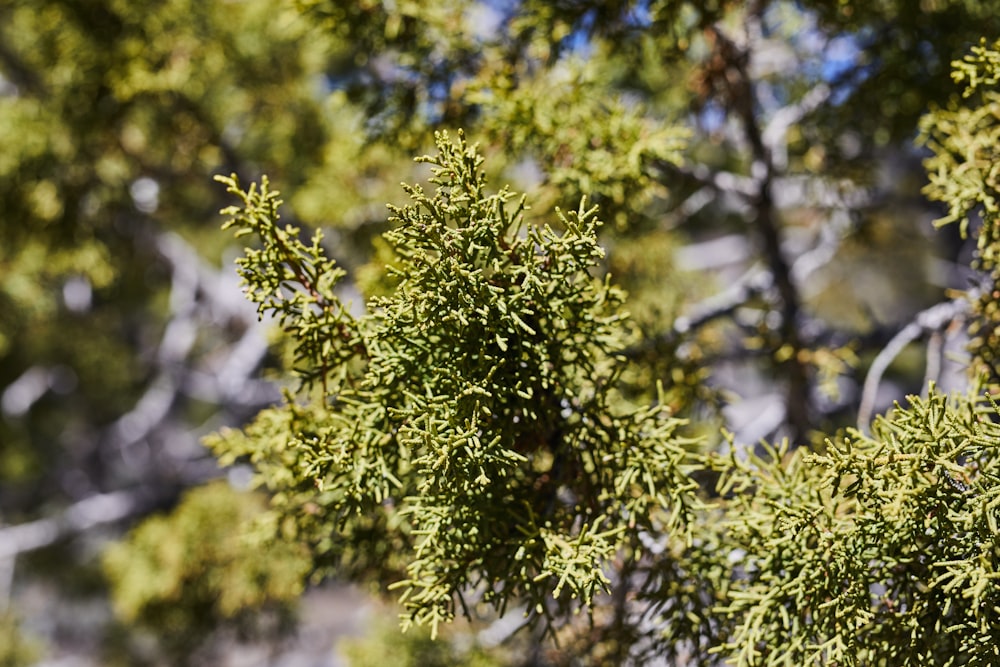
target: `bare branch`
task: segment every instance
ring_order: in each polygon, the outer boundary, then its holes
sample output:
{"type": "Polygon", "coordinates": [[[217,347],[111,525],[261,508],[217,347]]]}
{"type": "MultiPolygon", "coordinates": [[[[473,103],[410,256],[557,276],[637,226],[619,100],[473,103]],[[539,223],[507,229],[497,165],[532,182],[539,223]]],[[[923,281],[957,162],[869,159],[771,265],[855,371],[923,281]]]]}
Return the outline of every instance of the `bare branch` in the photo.
{"type": "Polygon", "coordinates": [[[870,367],[864,383],[858,413],[857,426],[860,431],[867,433],[873,416],[878,389],[882,376],[891,364],[908,345],[917,340],[926,333],[943,331],[953,320],[963,317],[969,312],[976,290],[959,298],[937,304],[917,314],[914,320],[901,329],[877,355],[870,367]]]}
{"type": "Polygon", "coordinates": [[[627,358],[636,358],[660,345],[675,343],[689,333],[716,319],[729,315],[758,295],[772,288],[773,282],[770,272],[760,267],[756,267],[749,270],[725,290],[688,308],[687,313],[675,319],[670,329],[648,338],[633,346],[622,351],[627,358]]]}
{"type": "Polygon", "coordinates": [[[830,88],[824,83],[814,87],[795,103],[782,108],[775,112],[762,134],[762,141],[770,152],[775,170],[785,170],[788,165],[787,142],[787,133],[789,128],[803,119],[810,113],[824,104],[829,98],[832,92],[830,88]]]}
{"type": "Polygon", "coordinates": [[[156,248],[171,267],[170,318],[161,337],[155,357],[159,371],[133,409],[114,422],[107,433],[110,439],[121,451],[145,439],[171,416],[171,409],[182,392],[225,405],[237,404],[258,406],[277,400],[277,389],[251,378],[267,353],[267,342],[253,306],[243,299],[233,280],[211,267],[180,237],[172,233],[163,233],[156,236],[156,248]],[[186,361],[191,354],[205,319],[221,322],[234,319],[246,329],[237,343],[229,347],[224,357],[211,361],[213,367],[199,371],[186,361]]]}
{"type": "Polygon", "coordinates": [[[781,233],[773,195],[775,168],[769,147],[764,142],[756,110],[757,106],[753,81],[746,68],[750,53],[740,48],[718,25],[708,30],[719,58],[726,64],[727,75],[719,78],[725,103],[741,122],[752,153],[751,173],[758,183],[757,193],[753,200],[755,215],[752,222],[762,244],[764,257],[772,274],[775,287],[780,296],[782,321],[778,332],[782,346],[788,346],[791,351],[782,365],[787,383],[786,392],[787,417],[792,440],[798,443],[804,442],[811,427],[810,385],[807,370],[798,353],[803,346],[799,329],[800,297],[789,263],[783,254],[781,233]]]}
{"type": "Polygon", "coordinates": [[[0,562],[23,553],[49,546],[64,538],[84,532],[94,527],[115,522],[148,510],[151,504],[148,494],[134,491],[119,491],[110,493],[94,495],[70,506],[58,515],[0,529],[0,562]]]}
{"type": "Polygon", "coordinates": [[[702,164],[695,165],[691,167],[681,166],[664,161],[657,164],[660,170],[671,176],[709,189],[718,192],[731,193],[747,199],[755,197],[758,191],[758,183],[756,179],[725,171],[713,170],[702,164]]]}
{"type": "Polygon", "coordinates": [[[681,336],[715,319],[730,314],[756,296],[770,289],[773,285],[773,276],[761,267],[754,267],[748,271],[725,290],[693,306],[686,315],[678,317],[674,322],[672,336],[681,336]]]}

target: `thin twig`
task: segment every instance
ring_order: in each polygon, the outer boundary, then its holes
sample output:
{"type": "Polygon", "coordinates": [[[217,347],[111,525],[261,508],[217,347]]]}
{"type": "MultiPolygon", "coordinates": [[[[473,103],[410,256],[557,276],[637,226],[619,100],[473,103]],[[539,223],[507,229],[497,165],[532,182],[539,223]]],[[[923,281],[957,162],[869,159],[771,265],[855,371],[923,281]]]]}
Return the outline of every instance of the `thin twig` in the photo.
{"type": "Polygon", "coordinates": [[[857,427],[860,431],[868,433],[874,410],[876,397],[882,376],[891,364],[907,346],[928,332],[942,331],[954,320],[969,312],[977,290],[973,291],[958,298],[937,304],[917,314],[915,318],[895,335],[878,354],[871,364],[864,383],[858,412],[857,427]]]}

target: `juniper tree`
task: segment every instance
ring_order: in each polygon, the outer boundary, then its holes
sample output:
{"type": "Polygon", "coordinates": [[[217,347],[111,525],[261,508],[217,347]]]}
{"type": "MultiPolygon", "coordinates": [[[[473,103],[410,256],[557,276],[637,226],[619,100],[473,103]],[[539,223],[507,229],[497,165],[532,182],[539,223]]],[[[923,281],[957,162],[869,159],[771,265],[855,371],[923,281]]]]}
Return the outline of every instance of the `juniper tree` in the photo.
{"type": "MultiPolygon", "coordinates": [[[[146,497],[136,502],[135,514],[149,511],[152,497],[167,499],[192,478],[187,455],[147,467],[122,463],[137,448],[166,453],[156,444],[190,422],[244,409],[249,368],[228,399],[211,381],[193,389],[191,371],[223,362],[227,350],[249,329],[239,299],[229,301],[227,289],[215,291],[213,274],[223,242],[198,211],[221,207],[225,194],[213,190],[212,173],[269,164],[269,173],[295,183],[319,160],[326,130],[317,123],[321,106],[308,87],[318,69],[315,49],[298,48],[311,27],[273,2],[254,2],[233,6],[177,0],[137,11],[126,3],[16,2],[0,6],[0,133],[5,149],[0,165],[0,383],[5,395],[0,423],[0,500],[5,523],[38,520],[41,505],[54,511],[103,491],[125,490],[140,479],[146,497]],[[239,131],[228,127],[237,115],[246,119],[239,131]],[[174,469],[175,480],[159,479],[156,473],[174,469]],[[218,335],[204,335],[212,318],[218,335]],[[229,403],[220,414],[211,405],[229,403]]],[[[198,449],[191,437],[181,449],[198,449]]]]}
{"type": "MultiPolygon", "coordinates": [[[[931,384],[927,398],[913,397],[874,422],[871,435],[854,429],[809,448],[787,442],[748,450],[729,438],[728,453],[705,452],[661,403],[637,406],[622,389],[622,379],[644,337],[626,318],[627,297],[604,275],[595,207],[525,220],[526,201],[506,189],[488,190],[477,148],[439,133],[436,155],[418,159],[432,168],[428,187],[405,185],[410,205],[390,208],[382,290],[355,316],[336,291],[346,274],[325,256],[318,236],[305,243],[298,228],[279,224],[279,198],[266,180],[243,190],[235,176],[221,179],[242,202],[223,211],[239,235],[254,235],[259,246],[239,261],[248,295],[263,313],[273,313],[288,339],[299,386],[243,432],[228,431],[210,441],[225,463],[245,456],[258,467],[258,482],[275,495],[275,517],[287,539],[309,543],[321,566],[363,577],[373,575],[400,592],[404,624],[437,624],[489,604],[502,616],[512,605],[533,624],[583,649],[595,663],[640,660],[655,655],[702,664],[985,665],[997,661],[997,488],[998,406],[994,399],[942,394],[931,384]],[[584,609],[592,631],[581,635],[566,613],[584,609]]],[[[951,218],[966,218],[977,202],[985,205],[977,266],[989,269],[993,249],[989,170],[951,157],[958,145],[979,159],[991,125],[976,125],[968,146],[943,111],[926,121],[938,154],[927,166],[940,169],[928,192],[953,202],[951,218]],[[968,175],[975,185],[949,177],[951,169],[968,175]]],[[[990,49],[958,64],[956,79],[992,86],[990,49]]],[[[981,336],[971,348],[980,358],[992,348],[981,336]]]]}
{"type": "MultiPolygon", "coordinates": [[[[926,121],[934,197],[969,222],[969,238],[978,235],[981,204],[988,219],[993,74],[990,47],[961,66],[976,92],[950,103],[949,62],[997,32],[996,2],[301,2],[192,3],[178,0],[139,10],[116,0],[85,3],[13,1],[0,6],[0,606],[39,580],[70,590],[63,564],[92,562],[105,527],[173,502],[178,488],[215,473],[196,444],[197,433],[238,422],[277,395],[253,376],[267,347],[215,267],[225,241],[210,220],[223,189],[211,190],[210,172],[259,182],[261,170],[282,186],[289,198],[281,213],[294,226],[324,230],[308,241],[276,224],[265,233],[247,267],[282,326],[271,351],[296,379],[285,404],[215,443],[227,461],[253,457],[272,491],[275,510],[258,530],[311,546],[317,572],[408,586],[424,573],[433,586],[412,588],[407,614],[418,623],[471,609],[489,593],[516,627],[526,610],[533,627],[550,627],[563,649],[549,649],[546,660],[636,662],[809,659],[803,647],[828,643],[841,617],[862,618],[862,597],[839,597],[826,581],[834,617],[786,599],[783,607],[760,593],[771,586],[795,596],[795,563],[816,563],[817,546],[753,526],[800,526],[765,500],[809,506],[798,492],[834,480],[825,470],[855,460],[841,451],[846,437],[854,449],[920,450],[936,461],[929,471],[898,467],[872,474],[871,487],[897,474],[923,475],[940,486],[913,504],[840,485],[839,513],[823,518],[842,542],[877,550],[850,523],[873,507],[900,507],[893,550],[872,554],[884,563],[903,564],[915,534],[910,519],[954,488],[952,481],[985,489],[990,481],[956,469],[977,457],[985,471],[989,448],[953,459],[912,435],[912,423],[930,423],[920,402],[871,427],[871,416],[933,377],[954,388],[964,381],[948,365],[974,318],[972,353],[987,371],[995,360],[990,240],[974,260],[983,275],[962,273],[959,232],[924,233],[936,214],[917,194],[922,174],[911,145],[917,119],[935,101],[943,106],[926,121]],[[438,186],[409,157],[434,150],[433,130],[464,127],[484,158],[480,211],[521,212],[521,233],[509,227],[499,237],[523,243],[513,255],[452,230],[434,246],[416,232],[421,216],[434,216],[396,183],[421,183],[434,203],[438,186]],[[583,536],[581,563],[606,563],[602,574],[570,572],[561,592],[543,539],[505,589],[484,584],[507,568],[500,556],[470,565],[481,586],[462,580],[460,564],[430,558],[453,548],[473,561],[473,550],[511,537],[480,522],[514,513],[507,502],[445,519],[480,532],[460,545],[417,527],[417,515],[449,504],[471,508],[481,470],[494,499],[501,490],[551,512],[515,524],[541,535],[583,536]],[[642,460],[613,458],[603,468],[589,445],[611,452],[629,438],[684,459],[652,472],[676,497],[612,497],[608,491],[642,460]],[[465,312],[465,320],[431,319],[420,336],[398,340],[410,323],[407,297],[431,314],[467,287],[491,299],[498,286],[509,311],[465,312]],[[545,284],[571,274],[590,307],[559,313],[530,303],[532,288],[490,281],[521,269],[545,284]],[[481,446],[443,471],[420,428],[478,437],[481,446]],[[588,248],[574,274],[528,261],[529,232],[562,249],[539,257],[588,248]],[[388,452],[417,452],[381,477],[378,469],[352,467],[357,477],[337,477],[344,465],[388,452]],[[719,434],[719,424],[732,429],[732,449],[752,451],[758,439],[792,442],[749,460],[707,456],[731,446],[719,434]],[[496,326],[480,351],[452,359],[452,344],[425,344],[496,326]],[[25,552],[62,540],[55,574],[25,552]],[[526,193],[531,207],[502,195],[505,182],[526,193]],[[339,427],[353,423],[369,440],[349,440],[339,427]],[[526,367],[489,362],[522,353],[526,367]],[[977,289],[969,303],[959,293],[973,275],[977,289]],[[597,335],[583,342],[557,321],[597,335]],[[420,253],[439,253],[433,266],[414,264],[420,253]],[[566,620],[591,591],[587,613],[566,620]],[[396,395],[373,379],[395,377],[396,395]],[[657,510],[630,524],[646,501],[657,510]],[[469,241],[453,257],[444,242],[469,241]],[[537,421],[511,411],[529,404],[537,421]]],[[[909,622],[911,654],[903,661],[955,648],[958,636],[981,637],[961,600],[949,618],[955,629],[935,644],[923,620],[875,600],[869,613],[890,629],[909,622]]],[[[918,591],[893,588],[892,599],[930,610],[945,584],[886,577],[838,553],[835,566],[870,582],[870,592],[919,581],[918,591]]],[[[888,640],[867,628],[837,639],[872,661],[888,640]]],[[[989,405],[927,397],[949,424],[989,405]]],[[[184,599],[198,601],[198,587],[221,569],[191,558],[184,599]]],[[[170,556],[171,542],[144,540],[140,527],[126,541],[139,555],[170,556]]],[[[952,524],[932,525],[948,555],[963,538],[952,524]]],[[[959,645],[954,660],[987,659],[959,645]]],[[[961,495],[956,517],[979,501],[961,495]]],[[[192,523],[182,504],[172,526],[192,523]]],[[[817,654],[834,661],[836,642],[817,654]]]]}
{"type": "Polygon", "coordinates": [[[265,499],[259,495],[233,490],[226,481],[218,481],[191,490],[168,517],[155,516],[142,523],[128,538],[105,551],[102,565],[112,583],[113,601],[123,623],[140,627],[150,634],[174,664],[188,664],[191,656],[207,650],[212,633],[224,627],[255,638],[286,634],[291,626],[291,610],[300,593],[311,562],[301,544],[273,541],[269,533],[256,532],[252,524],[258,518],[265,499]]]}
{"type": "Polygon", "coordinates": [[[769,446],[745,460],[735,455],[715,462],[722,472],[719,490],[728,497],[723,528],[729,540],[732,582],[725,602],[714,611],[734,624],[730,638],[715,649],[738,665],[985,665],[997,662],[998,618],[996,499],[998,428],[997,403],[966,398],[950,399],[932,389],[928,398],[913,397],[876,423],[872,437],[853,432],[819,453],[769,446]]]}
{"type": "MultiPolygon", "coordinates": [[[[855,430],[814,450],[766,445],[746,458],[734,447],[728,457],[709,456],[706,465],[719,471],[722,518],[714,539],[728,552],[727,599],[712,610],[727,634],[713,652],[739,665],[841,664],[846,665],[985,665],[997,662],[998,588],[997,474],[1000,411],[994,397],[944,396],[931,384],[927,398],[912,397],[875,422],[870,436],[855,430]]],[[[991,153],[998,45],[982,43],[971,55],[953,63],[955,81],[965,84],[962,100],[926,116],[922,125],[934,154],[925,162],[932,179],[925,192],[950,206],[940,224],[961,222],[963,235],[974,234],[977,250],[973,263],[981,278],[965,298],[972,302],[972,376],[995,388],[993,329],[996,239],[991,153]]]]}
{"type": "Polygon", "coordinates": [[[227,242],[203,211],[219,209],[227,196],[210,179],[218,171],[266,169],[286,184],[299,183],[321,160],[330,131],[313,88],[321,67],[322,34],[284,4],[267,0],[233,4],[172,0],[142,7],[113,0],[77,2],[12,0],[0,3],[0,296],[0,611],[5,659],[33,663],[97,653],[104,638],[127,636],[127,622],[114,626],[93,609],[107,609],[108,581],[102,581],[96,553],[112,527],[173,505],[184,490],[218,474],[216,465],[199,444],[200,435],[232,419],[243,422],[281,394],[255,377],[268,355],[267,341],[219,256],[227,242]],[[10,635],[17,617],[32,634],[24,643],[10,635]],[[39,605],[20,604],[39,591],[39,605]]]}
{"type": "Polygon", "coordinates": [[[391,296],[372,298],[363,317],[354,318],[336,294],[336,280],[344,275],[325,258],[315,238],[308,246],[298,239],[299,229],[279,224],[277,195],[265,182],[242,191],[235,178],[223,179],[244,204],[226,210],[230,226],[259,237],[263,245],[239,261],[248,293],[264,313],[274,311],[295,346],[296,371],[309,404],[300,407],[290,395],[288,405],[269,412],[241,436],[229,432],[211,443],[227,460],[243,455],[262,466],[262,481],[275,494],[295,490],[285,511],[304,523],[316,546],[359,567],[398,567],[406,622],[437,624],[478,598],[503,612],[512,600],[548,622],[591,601],[610,582],[603,568],[625,547],[638,548],[639,533],[684,532],[694,485],[683,470],[688,443],[666,407],[631,405],[616,391],[631,334],[623,308],[624,295],[605,278],[591,274],[603,254],[596,241],[597,211],[582,201],[577,211],[556,211],[551,225],[526,227],[522,216],[527,202],[507,190],[489,193],[476,149],[443,133],[437,140],[438,155],[419,160],[432,166],[432,193],[406,185],[412,204],[392,210],[392,229],[384,235],[394,254],[386,278],[396,284],[391,296]],[[373,530],[384,545],[367,554],[347,536],[373,530]]]}
{"type": "Polygon", "coordinates": [[[947,204],[947,214],[938,221],[941,226],[958,222],[962,236],[974,235],[976,244],[973,265],[979,275],[980,282],[972,292],[974,316],[970,329],[973,339],[972,350],[975,356],[976,372],[984,375],[987,381],[995,386],[998,379],[998,361],[996,354],[1000,341],[997,337],[997,325],[999,320],[997,282],[1000,277],[1000,236],[998,232],[997,167],[994,154],[998,130],[996,115],[1000,61],[997,44],[988,44],[984,38],[971,54],[954,63],[953,77],[956,82],[964,84],[960,103],[956,101],[927,115],[922,126],[925,140],[934,153],[927,163],[930,181],[923,191],[931,198],[947,204]]]}

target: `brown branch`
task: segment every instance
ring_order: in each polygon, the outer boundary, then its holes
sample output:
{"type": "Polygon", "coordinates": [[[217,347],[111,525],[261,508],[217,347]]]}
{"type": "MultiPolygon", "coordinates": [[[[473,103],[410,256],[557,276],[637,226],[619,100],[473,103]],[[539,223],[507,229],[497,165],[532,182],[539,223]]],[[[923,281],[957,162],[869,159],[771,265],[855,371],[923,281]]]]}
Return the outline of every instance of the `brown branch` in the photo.
{"type": "Polygon", "coordinates": [[[752,80],[747,70],[750,52],[741,49],[715,25],[706,31],[714,49],[714,59],[721,67],[721,72],[715,78],[716,91],[723,96],[728,108],[739,118],[751,150],[752,159],[751,174],[758,182],[758,190],[753,200],[756,214],[752,222],[761,243],[764,256],[780,299],[781,323],[778,330],[780,348],[787,348],[779,365],[785,375],[787,418],[793,442],[804,444],[811,429],[810,384],[806,365],[800,358],[803,344],[798,324],[801,309],[798,288],[793,279],[790,265],[782,253],[780,227],[773,198],[774,165],[770,150],[765,144],[756,111],[757,107],[752,80]]]}
{"type": "Polygon", "coordinates": [[[621,354],[630,359],[640,358],[646,353],[662,346],[670,346],[676,344],[681,339],[714,320],[730,315],[754,298],[772,287],[772,281],[770,273],[758,267],[749,271],[725,290],[693,305],[682,315],[676,318],[669,330],[647,338],[623,350],[621,354]]]}

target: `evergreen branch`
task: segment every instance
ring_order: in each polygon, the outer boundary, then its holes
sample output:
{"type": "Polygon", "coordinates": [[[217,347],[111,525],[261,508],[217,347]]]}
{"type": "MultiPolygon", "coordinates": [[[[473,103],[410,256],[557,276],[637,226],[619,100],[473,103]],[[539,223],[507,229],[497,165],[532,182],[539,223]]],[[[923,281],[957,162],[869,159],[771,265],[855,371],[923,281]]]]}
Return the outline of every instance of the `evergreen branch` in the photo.
{"type": "Polygon", "coordinates": [[[995,658],[994,635],[1000,591],[997,587],[995,541],[997,482],[997,402],[946,396],[931,387],[927,399],[916,397],[876,422],[872,438],[853,432],[841,442],[828,442],[822,455],[768,445],[744,459],[732,454],[724,463],[719,490],[733,499],[725,514],[731,518],[722,528],[735,538],[737,566],[727,601],[715,613],[736,622],[733,631],[717,650],[743,664],[773,667],[790,664],[877,664],[890,655],[897,665],[992,664],[995,658]]]}
{"type": "Polygon", "coordinates": [[[232,205],[221,212],[229,217],[223,228],[237,228],[237,236],[252,234],[259,238],[263,246],[260,250],[248,249],[238,263],[250,300],[257,303],[259,315],[272,314],[297,343],[295,361],[305,363],[295,368],[306,385],[318,379],[324,396],[330,395],[329,376],[333,370],[343,371],[350,360],[364,355],[364,342],[356,322],[333,291],[345,273],[322,249],[322,232],[316,231],[307,247],[299,238],[300,229],[289,225],[279,226],[279,192],[270,190],[265,176],[259,187],[253,183],[247,191],[241,189],[235,173],[229,177],[216,176],[216,180],[226,185],[227,191],[243,200],[243,209],[232,205]]]}
{"type": "MultiPolygon", "coordinates": [[[[464,591],[485,581],[484,603],[503,610],[511,600],[523,601],[549,624],[589,605],[609,583],[602,567],[641,530],[687,531],[697,486],[683,470],[690,442],[678,434],[682,425],[661,406],[637,409],[616,399],[615,388],[624,365],[618,351],[631,332],[620,310],[625,296],[608,282],[592,276],[604,257],[595,233],[601,222],[584,199],[575,211],[556,211],[553,225],[525,226],[524,200],[505,189],[488,194],[479,153],[460,133],[456,142],[439,134],[436,155],[418,159],[431,167],[433,192],[407,185],[410,205],[390,208],[392,229],[384,235],[394,254],[395,291],[370,302],[368,315],[353,323],[368,347],[355,385],[342,389],[332,404],[301,409],[292,405],[266,412],[243,434],[213,438],[210,444],[227,460],[248,456],[262,468],[262,482],[283,497],[291,517],[311,539],[330,541],[330,530],[347,536],[376,522],[400,548],[390,559],[404,570],[393,588],[401,590],[405,624],[438,625],[465,610],[464,591]]],[[[242,192],[230,178],[231,189],[245,200],[244,210],[228,209],[229,225],[264,238],[264,250],[248,253],[240,265],[252,299],[278,312],[286,334],[300,345],[310,331],[300,322],[309,312],[289,305],[275,292],[284,280],[303,282],[286,260],[290,246],[269,241],[277,215],[277,198],[263,186],[242,192]]],[[[334,555],[350,546],[330,546],[334,555]]]]}

